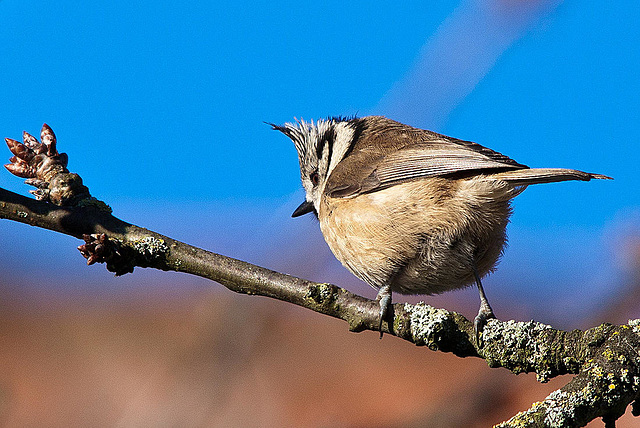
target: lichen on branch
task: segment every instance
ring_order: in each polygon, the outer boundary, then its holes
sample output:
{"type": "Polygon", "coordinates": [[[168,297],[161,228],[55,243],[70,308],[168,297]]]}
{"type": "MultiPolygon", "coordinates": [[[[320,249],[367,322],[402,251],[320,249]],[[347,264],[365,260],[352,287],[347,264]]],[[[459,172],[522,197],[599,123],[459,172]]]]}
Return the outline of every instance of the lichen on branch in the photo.
{"type": "MultiPolygon", "coordinates": [[[[54,132],[45,123],[41,133],[41,143],[25,131],[22,143],[11,139],[5,139],[13,155],[6,168],[13,174],[27,179],[26,183],[36,187],[34,200],[0,188],[0,217],[70,235],[85,240],[78,248],[89,264],[103,263],[117,275],[129,273],[137,266],[188,273],[213,280],[238,293],[265,296],[287,302],[346,321],[351,331],[378,330],[378,302],[359,296],[335,285],[317,283],[287,275],[195,247],[123,221],[113,216],[107,205],[92,198],[79,176],[67,170],[67,155],[58,152],[54,132]]],[[[489,320],[483,331],[481,342],[476,341],[472,323],[460,314],[423,304],[393,304],[393,323],[384,324],[384,331],[415,344],[437,351],[450,352],[461,357],[479,357],[485,359],[490,367],[503,367],[517,374],[534,372],[542,382],[559,375],[572,374],[577,375],[562,388],[499,426],[504,427],[543,426],[582,426],[600,416],[609,427],[640,397],[640,320],[619,326],[606,324],[587,330],[562,331],[541,323],[489,320]]],[[[634,414],[640,413],[640,405],[634,404],[634,414]]]]}

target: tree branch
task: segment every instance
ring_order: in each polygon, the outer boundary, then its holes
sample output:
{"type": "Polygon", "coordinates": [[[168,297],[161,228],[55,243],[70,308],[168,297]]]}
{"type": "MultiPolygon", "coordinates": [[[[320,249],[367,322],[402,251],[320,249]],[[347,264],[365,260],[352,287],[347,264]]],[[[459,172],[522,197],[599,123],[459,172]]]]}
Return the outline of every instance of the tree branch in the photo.
{"type": "MultiPolygon", "coordinates": [[[[105,262],[108,269],[120,275],[130,272],[137,266],[188,273],[213,280],[238,293],[264,296],[295,304],[347,322],[351,331],[378,330],[378,303],[331,284],[311,282],[198,248],[123,221],[113,216],[106,204],[92,198],[79,176],[66,171],[66,155],[55,152],[55,137],[52,132],[46,135],[54,148],[37,146],[31,136],[26,137],[24,146],[38,155],[31,153],[14,140],[7,141],[14,154],[9,170],[29,179],[39,189],[33,192],[39,200],[34,200],[0,188],[0,217],[84,239],[85,243],[78,248],[90,263],[105,262]],[[41,166],[53,165],[54,172],[41,166]]],[[[383,326],[384,331],[415,344],[464,357],[474,356],[485,359],[490,367],[503,367],[515,373],[535,372],[540,382],[562,374],[577,374],[569,383],[529,409],[502,423],[500,427],[541,426],[581,426],[600,416],[611,426],[640,395],[640,319],[618,327],[606,324],[584,331],[562,331],[540,323],[490,320],[484,329],[481,344],[476,343],[473,324],[460,314],[421,304],[393,304],[393,321],[383,326]]]]}

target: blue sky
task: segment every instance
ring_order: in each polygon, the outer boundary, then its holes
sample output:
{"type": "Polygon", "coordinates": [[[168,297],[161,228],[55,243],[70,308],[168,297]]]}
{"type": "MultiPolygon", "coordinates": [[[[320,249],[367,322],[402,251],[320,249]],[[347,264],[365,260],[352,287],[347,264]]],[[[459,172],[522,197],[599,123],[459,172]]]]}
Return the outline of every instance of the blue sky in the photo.
{"type": "MultiPolygon", "coordinates": [[[[638,140],[640,128],[640,29],[640,7],[634,2],[612,3],[592,1],[444,1],[406,5],[365,2],[119,2],[45,2],[4,0],[0,2],[0,50],[4,66],[0,70],[0,137],[19,138],[23,129],[36,134],[45,121],[56,131],[60,149],[70,155],[70,169],[80,174],[95,196],[108,202],[121,218],[206,248],[295,273],[310,273],[296,265],[305,249],[331,267],[316,270],[314,280],[351,281],[330,258],[312,219],[288,219],[301,197],[296,154],[291,142],[262,123],[340,115],[386,114],[401,121],[486,145],[530,166],[570,167],[615,176],[614,182],[568,183],[532,187],[516,199],[510,246],[498,272],[490,280],[499,296],[527,301],[540,298],[539,289],[554,290],[556,301],[587,288],[579,297],[594,305],[627,269],[617,248],[626,237],[638,236],[640,194],[637,190],[638,140]],[[497,284],[519,281],[524,287],[511,288],[497,284]]],[[[115,280],[98,268],[86,269],[75,253],[76,240],[0,221],[0,267],[14,282],[27,285],[61,263],[80,289],[88,277],[127,284],[145,279],[149,272],[115,280]],[[41,252],[41,263],[21,273],[20,268],[34,251],[41,252]]],[[[23,194],[27,189],[18,178],[0,172],[0,186],[23,194]]],[[[54,284],[70,284],[69,278],[53,280],[54,284]]]]}

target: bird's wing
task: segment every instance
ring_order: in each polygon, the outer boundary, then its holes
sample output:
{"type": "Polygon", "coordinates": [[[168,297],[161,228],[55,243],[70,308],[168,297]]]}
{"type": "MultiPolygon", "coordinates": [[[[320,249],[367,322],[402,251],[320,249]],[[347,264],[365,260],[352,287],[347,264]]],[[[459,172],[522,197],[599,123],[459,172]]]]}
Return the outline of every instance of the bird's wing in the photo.
{"type": "Polygon", "coordinates": [[[429,177],[448,176],[470,173],[491,173],[529,168],[501,154],[478,144],[433,134],[425,134],[428,138],[417,136],[414,141],[395,150],[380,150],[376,157],[375,150],[364,148],[359,152],[354,151],[336,167],[325,187],[325,192],[333,197],[348,197],[380,190],[401,182],[429,177]],[[388,152],[382,156],[381,152],[388,152]]]}

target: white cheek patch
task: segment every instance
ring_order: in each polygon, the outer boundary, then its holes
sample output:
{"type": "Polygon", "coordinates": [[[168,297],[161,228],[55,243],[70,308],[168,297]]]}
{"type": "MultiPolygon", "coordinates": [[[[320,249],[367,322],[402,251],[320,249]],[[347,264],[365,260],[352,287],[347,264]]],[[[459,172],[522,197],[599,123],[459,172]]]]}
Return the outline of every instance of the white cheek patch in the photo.
{"type": "Polygon", "coordinates": [[[356,130],[347,122],[339,122],[335,124],[335,138],[333,146],[333,151],[328,169],[325,177],[329,177],[332,171],[343,158],[351,145],[356,130]]]}

